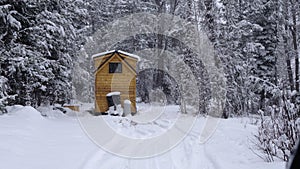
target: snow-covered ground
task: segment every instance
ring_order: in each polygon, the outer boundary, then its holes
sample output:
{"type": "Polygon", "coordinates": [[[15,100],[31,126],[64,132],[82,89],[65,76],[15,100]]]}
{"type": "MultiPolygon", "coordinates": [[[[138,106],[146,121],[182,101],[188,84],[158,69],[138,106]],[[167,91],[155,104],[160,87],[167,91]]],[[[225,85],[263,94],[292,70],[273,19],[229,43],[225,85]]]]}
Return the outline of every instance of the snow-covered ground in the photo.
{"type": "MultiPolygon", "coordinates": [[[[281,161],[271,163],[267,163],[257,156],[253,151],[257,153],[253,144],[254,139],[253,135],[256,131],[258,127],[251,123],[251,119],[245,118],[221,119],[215,132],[206,143],[200,145],[199,136],[205,123],[206,118],[202,117],[197,118],[193,128],[186,138],[175,147],[166,153],[150,158],[136,159],[124,158],[107,152],[98,147],[87,135],[80,124],[77,117],[70,113],[68,115],[62,114],[58,111],[46,111],[47,108],[38,109],[48,116],[43,118],[40,112],[31,107],[14,106],[9,108],[9,113],[4,115],[0,116],[0,168],[15,169],[55,169],[152,169],[254,169],[285,169],[285,163],[281,161]]],[[[166,131],[174,122],[176,116],[172,112],[160,117],[166,119],[155,119],[155,122],[138,124],[131,122],[129,118],[107,116],[104,118],[112,128],[121,134],[137,137],[156,135],[166,131]]],[[[91,118],[101,118],[100,116],[92,117],[87,114],[81,113],[81,117],[88,116],[91,118]]],[[[176,107],[165,107],[176,111],[176,107]]],[[[140,105],[141,109],[145,109],[145,105],[140,105]]]]}

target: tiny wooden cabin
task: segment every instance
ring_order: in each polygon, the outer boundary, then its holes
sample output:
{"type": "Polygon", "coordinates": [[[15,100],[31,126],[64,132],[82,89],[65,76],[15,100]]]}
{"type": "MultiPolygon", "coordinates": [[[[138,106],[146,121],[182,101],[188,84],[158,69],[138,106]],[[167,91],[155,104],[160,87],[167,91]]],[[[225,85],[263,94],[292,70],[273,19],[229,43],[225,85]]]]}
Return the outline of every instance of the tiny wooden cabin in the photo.
{"type": "Polygon", "coordinates": [[[95,113],[104,113],[108,111],[109,107],[108,108],[107,94],[113,92],[120,92],[120,100],[123,108],[124,100],[130,100],[132,104],[131,105],[131,110],[133,114],[137,112],[136,105],[136,75],[137,77],[136,69],[136,65],[139,59],[139,57],[135,55],[119,50],[115,50],[111,51],[105,52],[93,55],[95,70],[95,113]]]}

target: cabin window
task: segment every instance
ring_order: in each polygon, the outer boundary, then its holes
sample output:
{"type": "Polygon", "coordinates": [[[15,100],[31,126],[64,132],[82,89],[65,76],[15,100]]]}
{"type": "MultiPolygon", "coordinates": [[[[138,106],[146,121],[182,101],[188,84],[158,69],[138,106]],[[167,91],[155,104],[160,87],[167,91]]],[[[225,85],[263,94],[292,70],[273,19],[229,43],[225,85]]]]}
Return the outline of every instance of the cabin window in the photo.
{"type": "Polygon", "coordinates": [[[120,63],[109,63],[109,73],[122,73],[122,64],[120,63]]]}

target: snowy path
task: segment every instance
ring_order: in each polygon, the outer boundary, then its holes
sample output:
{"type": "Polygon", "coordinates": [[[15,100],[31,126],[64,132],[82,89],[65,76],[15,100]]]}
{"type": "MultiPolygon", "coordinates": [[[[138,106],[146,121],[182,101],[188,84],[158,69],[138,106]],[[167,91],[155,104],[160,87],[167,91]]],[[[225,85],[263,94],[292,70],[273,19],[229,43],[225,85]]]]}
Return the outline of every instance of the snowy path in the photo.
{"type": "MultiPolygon", "coordinates": [[[[19,168],[26,169],[94,169],[184,169],[265,169],[285,169],[284,162],[266,163],[258,157],[250,150],[251,144],[249,140],[253,139],[252,133],[256,132],[256,126],[249,124],[249,119],[235,119],[221,120],[219,125],[213,136],[204,144],[199,144],[199,134],[203,126],[205,119],[199,118],[189,135],[178,145],[173,149],[166,153],[155,157],[142,159],[130,159],[124,158],[105,152],[93,143],[82,130],[76,117],[63,116],[58,116],[50,118],[41,117],[37,111],[29,107],[20,107],[7,115],[0,116],[0,168],[19,169],[19,168]]],[[[152,131],[152,128],[144,127],[145,133],[152,131]]],[[[160,126],[164,127],[165,123],[160,126]]]]}

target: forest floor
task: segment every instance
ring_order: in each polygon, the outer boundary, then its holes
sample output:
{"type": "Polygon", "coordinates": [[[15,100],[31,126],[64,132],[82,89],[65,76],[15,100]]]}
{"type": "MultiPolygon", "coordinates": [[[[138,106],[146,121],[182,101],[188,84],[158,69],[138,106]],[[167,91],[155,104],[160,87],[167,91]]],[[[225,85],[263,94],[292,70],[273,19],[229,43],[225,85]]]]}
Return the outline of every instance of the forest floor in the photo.
{"type": "MultiPolygon", "coordinates": [[[[15,106],[8,108],[9,113],[0,116],[0,168],[19,169],[55,169],[152,169],[254,169],[285,169],[285,163],[278,159],[272,163],[268,163],[258,156],[263,156],[255,147],[255,139],[254,135],[257,131],[256,120],[253,118],[240,118],[220,119],[216,128],[211,137],[204,143],[200,143],[199,136],[207,118],[205,117],[198,117],[195,122],[192,129],[182,141],[169,151],[160,155],[152,157],[139,159],[126,158],[118,156],[103,150],[98,146],[94,142],[83,129],[79,119],[74,112],[70,112],[63,114],[58,111],[54,111],[49,108],[41,108],[37,110],[31,107],[15,106]],[[40,116],[42,112],[45,116],[40,116]]],[[[130,117],[123,117],[105,116],[104,118],[112,128],[130,137],[144,138],[154,135],[159,135],[166,131],[167,126],[170,126],[177,119],[172,114],[180,107],[174,106],[167,106],[165,110],[170,110],[165,117],[170,119],[158,120],[154,123],[145,124],[137,124],[129,123],[130,117]]],[[[92,116],[86,113],[80,112],[79,117],[102,118],[101,116],[92,116]]],[[[143,104],[138,106],[140,110],[148,110],[147,105],[143,104]]],[[[89,108],[92,104],[84,104],[83,110],[89,108]]],[[[140,117],[144,116],[141,112],[140,117]]]]}

